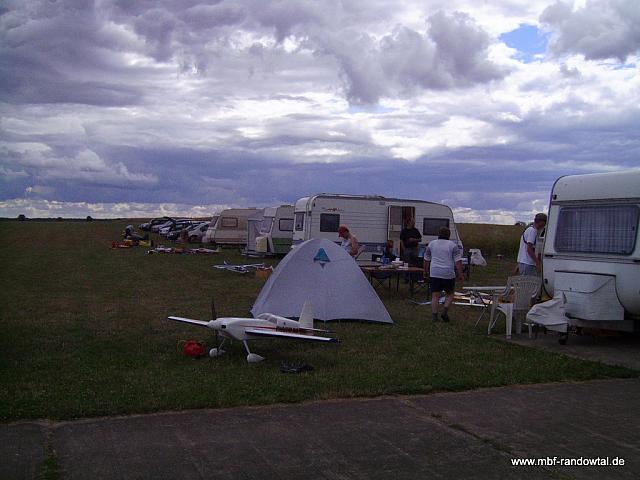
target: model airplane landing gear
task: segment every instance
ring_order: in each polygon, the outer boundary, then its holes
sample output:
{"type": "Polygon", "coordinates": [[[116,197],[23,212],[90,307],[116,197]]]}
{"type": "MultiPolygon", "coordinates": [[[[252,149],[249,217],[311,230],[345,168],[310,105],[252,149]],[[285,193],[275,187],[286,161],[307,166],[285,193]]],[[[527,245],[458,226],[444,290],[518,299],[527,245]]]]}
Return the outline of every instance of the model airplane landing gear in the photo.
{"type": "Polygon", "coordinates": [[[259,355],[250,352],[246,339],[243,343],[247,352],[247,356],[246,358],[249,363],[258,363],[264,360],[265,358],[259,355]]]}
{"type": "Polygon", "coordinates": [[[219,347],[211,348],[208,355],[212,358],[220,357],[227,351],[222,348],[226,340],[226,338],[222,340],[222,342],[217,346],[219,347]]]}

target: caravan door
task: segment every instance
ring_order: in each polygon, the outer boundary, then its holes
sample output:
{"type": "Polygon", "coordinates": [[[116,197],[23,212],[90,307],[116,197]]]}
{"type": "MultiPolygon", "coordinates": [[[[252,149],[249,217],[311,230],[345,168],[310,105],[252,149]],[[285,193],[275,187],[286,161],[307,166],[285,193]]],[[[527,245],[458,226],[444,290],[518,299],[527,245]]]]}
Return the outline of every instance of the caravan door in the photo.
{"type": "Polygon", "coordinates": [[[392,205],[388,207],[388,231],[387,240],[393,240],[394,244],[394,251],[396,251],[398,256],[400,256],[401,249],[400,244],[400,234],[406,223],[410,219],[415,219],[415,207],[407,206],[392,205]]]}

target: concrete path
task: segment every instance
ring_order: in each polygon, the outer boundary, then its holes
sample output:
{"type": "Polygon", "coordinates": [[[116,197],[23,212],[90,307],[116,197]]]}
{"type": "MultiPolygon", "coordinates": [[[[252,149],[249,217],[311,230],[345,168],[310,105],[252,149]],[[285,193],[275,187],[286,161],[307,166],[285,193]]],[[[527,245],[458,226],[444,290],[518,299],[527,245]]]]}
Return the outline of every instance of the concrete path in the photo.
{"type": "Polygon", "coordinates": [[[640,378],[588,382],[506,387],[468,392],[371,399],[341,400],[289,405],[191,411],[64,422],[26,422],[0,426],[0,479],[37,478],[84,479],[116,478],[121,479],[380,479],[463,478],[503,479],[640,478],[640,378]],[[511,466],[514,458],[574,458],[621,457],[627,463],[623,466],[511,466]]]}
{"type": "MultiPolygon", "coordinates": [[[[557,335],[553,333],[539,334],[537,338],[529,339],[526,331],[521,335],[514,335],[510,341],[524,346],[538,348],[579,358],[594,361],[598,361],[606,364],[622,366],[640,371],[640,335],[622,334],[613,333],[607,336],[600,332],[596,335],[580,335],[570,334],[566,345],[559,345],[557,335]]],[[[503,335],[495,337],[504,339],[503,335]]]]}

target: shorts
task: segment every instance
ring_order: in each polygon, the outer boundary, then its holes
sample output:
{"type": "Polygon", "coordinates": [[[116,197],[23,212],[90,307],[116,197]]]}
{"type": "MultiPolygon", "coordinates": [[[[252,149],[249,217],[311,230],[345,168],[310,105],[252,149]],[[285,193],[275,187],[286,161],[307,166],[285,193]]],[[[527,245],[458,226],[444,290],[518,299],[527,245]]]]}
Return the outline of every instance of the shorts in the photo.
{"type": "Polygon", "coordinates": [[[518,268],[520,276],[521,275],[528,275],[537,276],[538,274],[535,265],[533,265],[522,263],[518,263],[518,268]]]}
{"type": "Polygon", "coordinates": [[[435,277],[430,277],[430,289],[432,293],[437,293],[443,291],[449,294],[454,292],[455,288],[455,278],[448,279],[444,279],[435,277]]]}

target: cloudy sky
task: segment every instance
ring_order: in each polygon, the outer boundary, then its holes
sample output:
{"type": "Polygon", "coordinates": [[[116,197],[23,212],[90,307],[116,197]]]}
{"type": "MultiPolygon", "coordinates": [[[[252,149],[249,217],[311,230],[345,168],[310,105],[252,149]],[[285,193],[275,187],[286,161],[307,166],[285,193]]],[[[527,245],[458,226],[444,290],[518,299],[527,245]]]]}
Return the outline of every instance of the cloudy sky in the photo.
{"type": "Polygon", "coordinates": [[[0,216],[141,216],[168,213],[207,215],[223,206],[270,206],[318,192],[377,194],[443,202],[454,208],[457,220],[503,223],[529,219],[533,212],[545,210],[553,181],[560,175],[640,168],[640,8],[637,0],[609,0],[566,2],[503,0],[213,0],[10,0],[0,3],[0,216]]]}

